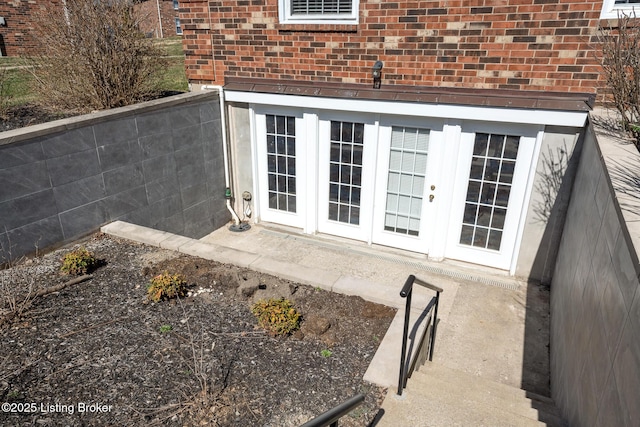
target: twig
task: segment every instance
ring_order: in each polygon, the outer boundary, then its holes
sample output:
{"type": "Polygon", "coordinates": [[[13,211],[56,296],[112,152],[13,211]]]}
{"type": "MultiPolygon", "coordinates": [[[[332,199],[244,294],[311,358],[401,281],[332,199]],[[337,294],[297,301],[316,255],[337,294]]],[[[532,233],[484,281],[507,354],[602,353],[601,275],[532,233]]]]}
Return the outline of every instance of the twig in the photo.
{"type": "Polygon", "coordinates": [[[15,318],[20,316],[22,312],[23,312],[32,305],[34,300],[40,297],[45,296],[52,293],[60,291],[68,287],[85,281],[93,278],[93,275],[84,275],[79,277],[72,279],[64,283],[44,289],[38,291],[19,312],[17,311],[13,311],[4,316],[0,318],[0,327],[7,323],[11,322],[15,318]]]}
{"type": "Polygon", "coordinates": [[[115,323],[119,321],[127,319],[129,317],[121,317],[116,319],[115,319],[97,324],[71,332],[67,333],[58,337],[61,339],[66,338],[73,335],[104,326],[115,323]]]}
{"type": "Polygon", "coordinates": [[[43,289],[36,293],[35,298],[40,297],[56,292],[60,291],[68,287],[88,280],[93,278],[93,275],[88,274],[70,280],[62,284],[43,289]]]}

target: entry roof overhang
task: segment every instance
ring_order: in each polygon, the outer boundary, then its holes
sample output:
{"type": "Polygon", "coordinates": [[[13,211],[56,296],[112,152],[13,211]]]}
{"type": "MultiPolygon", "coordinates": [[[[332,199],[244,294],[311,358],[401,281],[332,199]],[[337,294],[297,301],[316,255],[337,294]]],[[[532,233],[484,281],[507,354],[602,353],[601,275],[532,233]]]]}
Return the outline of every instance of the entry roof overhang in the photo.
{"type": "Polygon", "coordinates": [[[414,115],[475,120],[499,121],[569,126],[583,126],[586,120],[587,114],[593,107],[595,100],[595,94],[508,90],[500,89],[476,89],[441,87],[409,86],[384,86],[379,89],[374,89],[363,85],[322,82],[314,82],[228,77],[224,87],[228,101],[264,104],[285,105],[294,107],[345,110],[390,114],[414,115]],[[389,103],[393,103],[393,109],[389,111],[389,103]]]}

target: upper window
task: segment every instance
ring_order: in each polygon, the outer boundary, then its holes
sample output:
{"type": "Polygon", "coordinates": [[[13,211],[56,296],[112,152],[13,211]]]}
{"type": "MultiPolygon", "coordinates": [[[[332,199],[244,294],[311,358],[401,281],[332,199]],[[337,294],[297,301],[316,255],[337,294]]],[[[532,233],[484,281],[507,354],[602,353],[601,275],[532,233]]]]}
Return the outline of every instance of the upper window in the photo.
{"type": "Polygon", "coordinates": [[[279,14],[281,23],[301,24],[314,23],[343,24],[356,24],[358,20],[358,0],[279,0],[279,14]]]}
{"type": "Polygon", "coordinates": [[[604,0],[603,4],[603,8],[601,12],[600,19],[614,19],[618,18],[619,14],[630,16],[636,16],[640,17],[640,0],[604,0]]]}
{"type": "Polygon", "coordinates": [[[176,34],[178,35],[182,35],[183,33],[180,22],[180,20],[179,18],[175,18],[175,22],[176,34]]]}
{"type": "Polygon", "coordinates": [[[180,9],[179,8],[179,4],[178,0],[173,0],[173,8],[176,10],[180,9]]]}

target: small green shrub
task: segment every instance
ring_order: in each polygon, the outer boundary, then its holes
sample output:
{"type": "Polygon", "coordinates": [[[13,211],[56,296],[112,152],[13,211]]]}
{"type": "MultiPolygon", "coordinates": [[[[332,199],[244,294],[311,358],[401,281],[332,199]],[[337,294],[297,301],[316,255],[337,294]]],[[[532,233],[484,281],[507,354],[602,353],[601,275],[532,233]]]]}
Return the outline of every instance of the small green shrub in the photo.
{"type": "Polygon", "coordinates": [[[82,247],[80,248],[68,253],[63,257],[62,262],[61,271],[67,274],[74,275],[80,275],[85,274],[93,269],[97,266],[98,262],[93,253],[89,251],[86,248],[82,247]]]}
{"type": "Polygon", "coordinates": [[[173,330],[173,329],[172,325],[166,324],[162,325],[161,325],[159,329],[161,333],[167,333],[173,330]]]}
{"type": "Polygon", "coordinates": [[[325,358],[329,358],[332,354],[332,352],[331,351],[327,349],[323,349],[321,352],[321,356],[325,358]]]}
{"type": "Polygon", "coordinates": [[[151,301],[158,302],[164,299],[168,299],[185,296],[187,293],[187,283],[181,275],[176,274],[172,275],[165,271],[165,272],[152,278],[147,290],[148,297],[151,301]]]}
{"type": "Polygon", "coordinates": [[[299,328],[300,319],[300,315],[289,300],[283,298],[277,299],[273,298],[268,300],[260,300],[253,305],[251,310],[258,320],[259,325],[264,328],[270,333],[275,336],[280,335],[287,335],[299,328]]]}

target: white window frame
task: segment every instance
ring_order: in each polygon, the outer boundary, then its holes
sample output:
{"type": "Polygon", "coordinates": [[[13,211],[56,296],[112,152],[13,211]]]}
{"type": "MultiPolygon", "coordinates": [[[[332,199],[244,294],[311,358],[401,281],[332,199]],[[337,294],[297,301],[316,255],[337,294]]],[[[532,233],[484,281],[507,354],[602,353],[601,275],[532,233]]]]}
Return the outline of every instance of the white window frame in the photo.
{"type": "Polygon", "coordinates": [[[351,13],[347,14],[291,14],[291,0],[278,0],[279,16],[279,22],[282,24],[358,24],[359,8],[359,0],[351,0],[352,4],[352,8],[351,13]]]}
{"type": "Polygon", "coordinates": [[[603,5],[601,12],[600,19],[618,19],[619,15],[620,14],[633,17],[634,15],[640,18],[640,3],[632,4],[615,4],[615,0],[604,0],[603,5]]]}

